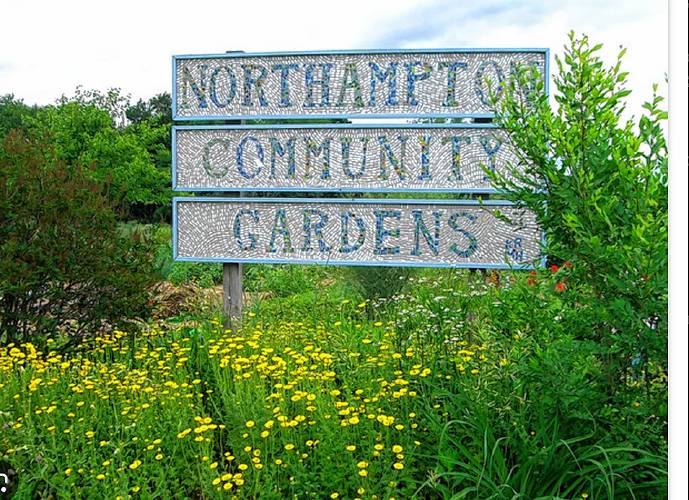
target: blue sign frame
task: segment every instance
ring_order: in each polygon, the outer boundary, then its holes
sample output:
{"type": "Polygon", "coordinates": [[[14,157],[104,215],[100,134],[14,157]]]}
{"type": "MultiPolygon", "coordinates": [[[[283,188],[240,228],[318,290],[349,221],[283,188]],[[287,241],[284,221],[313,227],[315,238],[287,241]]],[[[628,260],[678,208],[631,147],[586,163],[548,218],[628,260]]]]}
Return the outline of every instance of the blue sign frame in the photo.
{"type": "Polygon", "coordinates": [[[255,57],[278,57],[343,55],[406,54],[479,53],[502,53],[515,52],[544,54],[544,90],[547,97],[549,94],[550,50],[546,48],[491,48],[471,49],[463,48],[452,49],[445,48],[441,49],[393,49],[347,50],[286,52],[257,52],[253,53],[235,52],[216,54],[172,55],[172,120],[177,121],[202,121],[239,120],[280,119],[340,119],[363,118],[495,118],[494,113],[483,113],[465,114],[447,113],[439,114],[417,113],[405,114],[401,113],[359,114],[304,114],[230,115],[197,116],[191,117],[179,116],[177,112],[177,90],[176,67],[178,60],[201,59],[235,59],[255,57]]]}
{"type": "MultiPolygon", "coordinates": [[[[212,203],[216,202],[243,203],[287,203],[291,202],[312,203],[346,204],[350,203],[386,205],[398,204],[415,205],[452,205],[481,206],[514,206],[515,203],[504,200],[459,200],[399,199],[343,198],[255,198],[233,197],[174,197],[172,201],[172,230],[173,260],[180,262],[239,263],[256,264],[284,264],[327,265],[350,266],[397,267],[463,268],[470,269],[530,270],[540,267],[545,267],[547,255],[543,255],[537,264],[515,266],[507,263],[503,264],[485,263],[454,264],[450,263],[425,263],[386,261],[382,262],[360,261],[323,260],[305,260],[251,259],[236,259],[179,257],[177,253],[177,204],[183,202],[212,203]]],[[[541,247],[545,242],[544,235],[541,231],[541,247]]]]}
{"type": "Polygon", "coordinates": [[[177,160],[176,156],[177,140],[177,131],[182,130],[264,130],[287,129],[401,129],[409,130],[420,129],[498,129],[497,124],[487,123],[457,123],[441,124],[437,123],[391,124],[308,124],[301,123],[297,124],[249,125],[194,125],[172,126],[172,190],[178,192],[207,192],[216,193],[232,191],[237,192],[281,192],[356,193],[446,193],[469,194],[500,194],[499,190],[492,188],[464,188],[456,189],[434,188],[381,188],[377,189],[367,188],[326,188],[316,187],[312,188],[300,186],[248,188],[241,187],[223,188],[210,188],[178,187],[177,182],[177,160]]]}

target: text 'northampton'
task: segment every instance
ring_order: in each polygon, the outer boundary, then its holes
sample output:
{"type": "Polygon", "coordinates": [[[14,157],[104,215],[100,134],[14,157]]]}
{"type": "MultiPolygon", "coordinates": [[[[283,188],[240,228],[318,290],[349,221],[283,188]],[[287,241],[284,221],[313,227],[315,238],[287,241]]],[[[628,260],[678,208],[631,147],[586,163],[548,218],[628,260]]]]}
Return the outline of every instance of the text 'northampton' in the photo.
{"type": "MultiPolygon", "coordinates": [[[[544,80],[547,73],[547,49],[493,49],[467,51],[457,50],[399,51],[250,54],[228,54],[201,56],[174,56],[173,61],[173,117],[178,120],[219,118],[282,117],[345,117],[350,116],[390,117],[490,116],[489,97],[489,83],[493,82],[495,92],[501,92],[500,82],[515,72],[518,66],[536,67],[544,80]]],[[[533,85],[520,91],[528,92],[534,89],[533,85]]]]}

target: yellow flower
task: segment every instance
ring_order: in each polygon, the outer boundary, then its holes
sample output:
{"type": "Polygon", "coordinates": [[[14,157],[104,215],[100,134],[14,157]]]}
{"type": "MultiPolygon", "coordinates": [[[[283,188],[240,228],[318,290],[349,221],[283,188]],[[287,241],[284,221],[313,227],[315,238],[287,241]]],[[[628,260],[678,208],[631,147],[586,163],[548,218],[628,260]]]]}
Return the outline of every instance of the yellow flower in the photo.
{"type": "Polygon", "coordinates": [[[397,462],[393,464],[393,466],[396,470],[400,470],[404,468],[404,467],[403,463],[399,462],[397,462]]]}
{"type": "Polygon", "coordinates": [[[358,475],[362,477],[364,477],[368,476],[368,471],[366,469],[362,469],[358,471],[358,475]]]}
{"type": "Polygon", "coordinates": [[[71,468],[67,468],[64,472],[64,473],[66,476],[70,476],[72,472],[72,469],[71,468]]]}
{"type": "Polygon", "coordinates": [[[331,499],[335,499],[339,498],[339,494],[340,493],[335,492],[331,493],[330,497],[331,499]]]}
{"type": "Polygon", "coordinates": [[[246,425],[247,428],[253,428],[255,426],[255,422],[252,420],[248,420],[250,421],[247,421],[245,425],[246,425]]]}
{"type": "Polygon", "coordinates": [[[346,448],[346,450],[352,452],[356,450],[356,446],[354,445],[347,445],[346,448]]]}
{"type": "Polygon", "coordinates": [[[403,447],[399,445],[394,445],[392,448],[393,453],[395,453],[397,454],[402,452],[403,451],[403,447]]]}
{"type": "Polygon", "coordinates": [[[290,450],[294,449],[295,445],[291,443],[288,443],[284,445],[285,450],[289,451],[290,450]]]}
{"type": "Polygon", "coordinates": [[[129,469],[134,470],[138,468],[142,463],[140,460],[137,459],[129,465],[129,469]]]}
{"type": "Polygon", "coordinates": [[[96,477],[97,480],[104,480],[106,476],[105,475],[101,473],[102,474],[98,474],[96,477]]]}
{"type": "Polygon", "coordinates": [[[161,453],[158,453],[155,457],[155,459],[159,461],[160,460],[165,456],[161,453]]]}

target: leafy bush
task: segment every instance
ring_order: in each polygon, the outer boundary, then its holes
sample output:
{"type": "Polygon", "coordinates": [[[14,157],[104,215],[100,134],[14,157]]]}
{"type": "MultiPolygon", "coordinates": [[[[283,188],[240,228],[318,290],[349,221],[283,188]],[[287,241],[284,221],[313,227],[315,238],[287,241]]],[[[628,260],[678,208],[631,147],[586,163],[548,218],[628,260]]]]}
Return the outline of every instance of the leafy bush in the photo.
{"type": "Polygon", "coordinates": [[[400,292],[404,287],[408,278],[414,274],[415,270],[409,267],[372,267],[368,266],[362,267],[355,266],[348,269],[348,275],[358,287],[363,295],[368,298],[390,297],[400,292]]]}
{"type": "MultiPolygon", "coordinates": [[[[516,182],[489,171],[492,181],[511,199],[534,211],[546,235],[548,254],[558,262],[572,262],[571,278],[583,285],[562,295],[571,303],[578,305],[564,321],[579,338],[595,340],[601,345],[608,379],[608,390],[612,395],[627,376],[649,379],[653,371],[666,368],[667,348],[667,316],[668,168],[666,143],[662,128],[668,114],[659,107],[663,99],[656,95],[645,106],[648,113],[635,124],[632,120],[623,121],[624,99],[631,91],[625,88],[627,74],[621,70],[622,50],[614,67],[605,68],[597,53],[601,46],[590,46],[587,37],[577,39],[570,33],[571,46],[566,48],[563,59],[556,57],[558,72],[554,79],[556,109],[551,109],[547,96],[531,94],[529,99],[519,99],[517,89],[532,85],[533,73],[525,70],[507,84],[508,92],[499,107],[500,123],[507,130],[516,149],[523,154],[524,175],[515,170],[516,182]]],[[[564,291],[567,285],[563,282],[559,286],[564,291]]]]}
{"type": "Polygon", "coordinates": [[[156,278],[152,270],[151,240],[136,232],[119,230],[115,213],[102,193],[104,187],[93,180],[92,173],[77,165],[68,166],[57,159],[54,150],[38,140],[15,130],[9,133],[4,143],[0,159],[0,337],[9,342],[30,340],[40,345],[43,339],[62,330],[76,339],[85,332],[94,330],[106,323],[113,325],[125,319],[145,315],[148,307],[148,289],[156,278]]]}

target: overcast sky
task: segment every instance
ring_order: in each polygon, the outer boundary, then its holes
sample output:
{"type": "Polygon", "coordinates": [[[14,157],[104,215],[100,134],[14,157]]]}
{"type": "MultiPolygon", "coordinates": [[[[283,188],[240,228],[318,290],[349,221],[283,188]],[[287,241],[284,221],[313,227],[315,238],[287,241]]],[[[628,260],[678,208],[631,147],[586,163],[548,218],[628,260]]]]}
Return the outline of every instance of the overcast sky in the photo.
{"type": "Polygon", "coordinates": [[[668,66],[668,7],[665,1],[641,0],[416,0],[276,1],[172,1],[162,2],[122,0],[114,2],[64,0],[56,1],[2,1],[0,39],[0,95],[11,93],[29,104],[50,104],[63,94],[73,95],[76,87],[104,90],[116,86],[135,100],[171,90],[171,58],[172,54],[219,53],[227,50],[266,51],[397,48],[467,48],[526,47],[551,48],[551,55],[561,53],[569,30],[587,34],[594,41],[604,43],[606,58],[611,64],[621,44],[629,49],[625,65],[630,74],[629,83],[634,92],[630,98],[630,109],[638,114],[642,102],[650,96],[652,82],[663,85],[668,66]]]}

